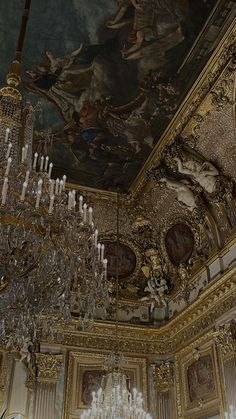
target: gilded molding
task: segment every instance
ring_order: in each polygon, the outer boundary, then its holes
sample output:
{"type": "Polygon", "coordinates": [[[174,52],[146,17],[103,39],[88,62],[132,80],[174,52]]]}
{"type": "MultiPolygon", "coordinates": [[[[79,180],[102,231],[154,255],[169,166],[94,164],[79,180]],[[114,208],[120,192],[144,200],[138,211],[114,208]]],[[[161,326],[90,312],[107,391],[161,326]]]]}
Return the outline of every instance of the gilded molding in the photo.
{"type": "MultiPolygon", "coordinates": [[[[207,331],[223,314],[236,306],[236,268],[233,269],[216,282],[211,285],[200,295],[196,301],[164,326],[157,328],[148,326],[146,327],[134,326],[123,324],[118,326],[119,344],[120,351],[124,353],[132,353],[141,354],[146,356],[155,354],[164,355],[178,352],[207,331]]],[[[115,325],[108,322],[96,322],[91,331],[77,331],[78,323],[75,318],[70,324],[65,327],[61,324],[55,334],[54,343],[61,345],[72,347],[77,347],[94,350],[102,350],[105,352],[115,349],[115,325]]],[[[42,341],[48,341],[45,335],[42,341]]]]}

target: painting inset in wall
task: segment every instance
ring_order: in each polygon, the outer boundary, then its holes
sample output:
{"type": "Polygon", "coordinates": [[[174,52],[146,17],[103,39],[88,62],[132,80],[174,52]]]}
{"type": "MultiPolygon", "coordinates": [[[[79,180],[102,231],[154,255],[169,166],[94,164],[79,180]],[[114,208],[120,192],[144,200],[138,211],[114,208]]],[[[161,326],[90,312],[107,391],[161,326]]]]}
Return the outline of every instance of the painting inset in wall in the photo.
{"type": "Polygon", "coordinates": [[[207,356],[202,356],[196,361],[191,364],[187,369],[187,375],[189,395],[190,402],[193,402],[206,399],[213,395],[216,391],[216,386],[215,382],[213,361],[211,355],[205,355],[207,356]]]}
{"type": "MultiPolygon", "coordinates": [[[[92,392],[97,392],[101,386],[103,378],[106,374],[105,370],[101,367],[95,366],[79,366],[79,379],[80,383],[79,387],[79,396],[77,400],[77,409],[90,408],[92,401],[92,392]]],[[[124,372],[127,382],[127,387],[130,391],[132,385],[134,387],[134,371],[127,368],[124,372]]]]}
{"type": "Polygon", "coordinates": [[[167,253],[171,261],[175,266],[179,266],[180,264],[185,263],[189,260],[193,252],[194,248],[194,239],[193,234],[190,228],[187,224],[179,223],[170,228],[166,235],[165,240],[165,245],[167,253]]]}

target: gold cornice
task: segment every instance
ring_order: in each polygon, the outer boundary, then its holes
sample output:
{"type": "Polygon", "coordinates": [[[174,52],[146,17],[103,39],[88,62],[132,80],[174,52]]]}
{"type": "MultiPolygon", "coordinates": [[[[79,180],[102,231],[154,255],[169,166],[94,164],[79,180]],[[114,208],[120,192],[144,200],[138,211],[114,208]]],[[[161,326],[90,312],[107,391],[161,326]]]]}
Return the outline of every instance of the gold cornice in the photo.
{"type": "MultiPolygon", "coordinates": [[[[215,283],[211,285],[199,296],[197,300],[165,325],[158,328],[120,324],[118,329],[119,331],[119,342],[120,350],[125,353],[133,353],[145,355],[166,355],[171,353],[175,353],[213,327],[215,323],[223,314],[236,306],[236,266],[215,283]]],[[[115,342],[115,325],[110,322],[96,322],[91,331],[85,332],[76,330],[77,322],[75,319],[63,331],[63,335],[60,334],[60,327],[55,343],[69,347],[78,347],[86,349],[109,351],[114,348],[115,342]]]]}

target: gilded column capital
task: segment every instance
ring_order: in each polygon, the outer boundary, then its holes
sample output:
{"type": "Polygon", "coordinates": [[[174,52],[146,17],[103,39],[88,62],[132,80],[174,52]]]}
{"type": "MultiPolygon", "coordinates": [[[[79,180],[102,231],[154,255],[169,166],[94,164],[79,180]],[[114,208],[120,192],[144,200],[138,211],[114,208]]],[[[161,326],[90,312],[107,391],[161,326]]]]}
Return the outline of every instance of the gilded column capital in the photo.
{"type": "Polygon", "coordinates": [[[236,351],[236,325],[235,320],[231,322],[226,323],[223,325],[218,327],[214,333],[215,342],[217,346],[220,350],[223,355],[227,355],[235,351],[236,351]]]}
{"type": "Polygon", "coordinates": [[[55,383],[58,379],[59,374],[61,367],[63,363],[64,357],[63,355],[47,354],[36,354],[37,374],[37,380],[38,382],[42,382],[55,383]]]}
{"type": "Polygon", "coordinates": [[[173,386],[173,364],[169,361],[165,362],[163,362],[159,365],[155,364],[152,365],[153,380],[158,392],[163,393],[170,391],[173,386]]]}

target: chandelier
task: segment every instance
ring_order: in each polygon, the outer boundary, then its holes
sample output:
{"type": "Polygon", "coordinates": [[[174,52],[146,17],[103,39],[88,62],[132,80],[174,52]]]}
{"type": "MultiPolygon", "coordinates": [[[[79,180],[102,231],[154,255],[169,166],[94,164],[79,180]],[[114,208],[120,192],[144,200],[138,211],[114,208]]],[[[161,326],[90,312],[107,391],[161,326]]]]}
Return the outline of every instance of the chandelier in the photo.
{"type": "Polygon", "coordinates": [[[114,371],[109,373],[104,377],[101,388],[96,393],[92,392],[92,404],[90,409],[82,413],[81,419],[151,419],[150,414],[146,413],[143,407],[143,399],[142,394],[135,389],[133,389],[132,394],[127,388],[127,377],[121,372],[117,371],[117,372],[114,371]]]}
{"type": "Polygon", "coordinates": [[[116,316],[115,349],[105,361],[105,367],[108,371],[102,380],[101,387],[97,392],[92,392],[92,401],[91,406],[88,410],[84,410],[81,416],[81,419],[152,419],[151,415],[145,411],[143,405],[144,403],[142,394],[135,389],[131,392],[128,387],[128,381],[127,377],[119,366],[124,359],[118,350],[119,345],[118,338],[118,301],[119,285],[118,281],[119,277],[119,259],[118,255],[119,243],[119,193],[117,196],[117,243],[116,266],[116,316]]]}
{"type": "Polygon", "coordinates": [[[232,405],[230,407],[229,405],[229,410],[230,408],[229,412],[225,412],[225,419],[236,419],[236,411],[232,405]]]}
{"type": "Polygon", "coordinates": [[[20,83],[20,59],[31,0],[26,0],[16,57],[11,66],[7,79],[7,86],[0,89],[0,259],[0,289],[1,293],[0,316],[0,344],[10,349],[20,349],[35,342],[42,329],[52,334],[54,322],[59,319],[67,320],[71,317],[71,313],[76,312],[84,329],[91,325],[97,309],[105,315],[109,300],[107,288],[107,261],[104,257],[104,245],[98,244],[98,234],[93,221],[93,210],[84,201],[82,196],[77,197],[76,190],[66,192],[66,176],[56,180],[52,178],[53,164],[49,161],[49,157],[32,152],[34,111],[31,105],[24,106],[21,95],[17,87],[20,83]]]}

